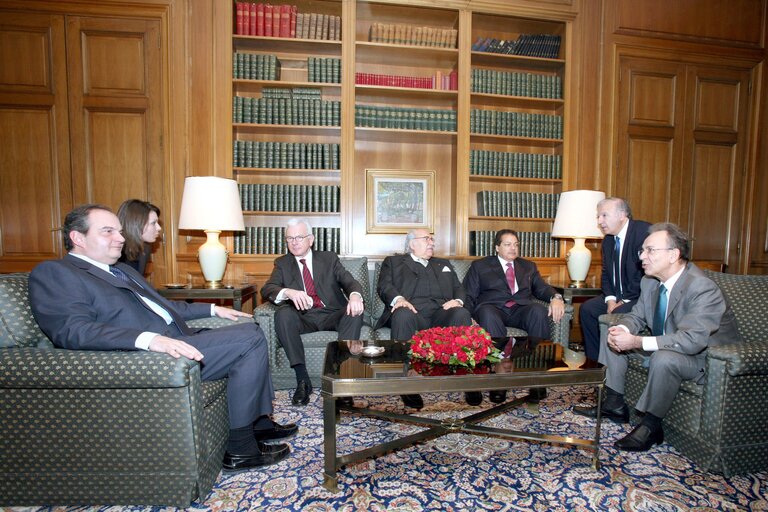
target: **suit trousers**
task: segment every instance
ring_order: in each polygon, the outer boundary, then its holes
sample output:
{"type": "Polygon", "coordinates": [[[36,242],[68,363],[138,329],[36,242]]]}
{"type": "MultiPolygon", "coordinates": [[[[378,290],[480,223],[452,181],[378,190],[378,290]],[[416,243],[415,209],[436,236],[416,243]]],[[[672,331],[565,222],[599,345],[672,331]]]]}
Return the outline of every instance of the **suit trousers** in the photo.
{"type": "Polygon", "coordinates": [[[300,334],[321,331],[338,331],[338,340],[350,339],[354,340],[359,339],[363,321],[363,315],[352,316],[346,314],[346,309],[316,308],[300,311],[291,305],[286,304],[278,307],[275,317],[275,328],[278,339],[285,352],[291,366],[305,363],[305,353],[303,344],[300,338],[300,334]]]}
{"type": "Polygon", "coordinates": [[[422,308],[416,313],[405,307],[400,307],[393,312],[389,320],[391,328],[391,337],[393,340],[404,341],[410,340],[417,331],[432,327],[463,326],[467,326],[471,325],[471,314],[465,307],[455,307],[446,310],[439,306],[436,307],[422,308]]]}
{"type": "Polygon", "coordinates": [[[252,321],[177,337],[198,349],[204,356],[201,362],[201,378],[205,381],[227,378],[227,394],[230,428],[234,429],[249,426],[259,417],[271,414],[273,409],[274,390],[269,366],[267,341],[263,332],[259,326],[252,321]]]}
{"type": "Polygon", "coordinates": [[[515,305],[511,307],[500,307],[490,304],[481,305],[475,309],[474,316],[478,323],[482,327],[493,337],[506,337],[506,326],[523,329],[531,336],[546,339],[551,338],[551,330],[547,308],[540,304],[535,303],[526,305],[515,305]]]}
{"type": "MultiPolygon", "coordinates": [[[[591,298],[580,305],[579,316],[583,337],[586,357],[594,361],[598,360],[600,345],[599,316],[607,313],[607,306],[604,295],[591,298]]],[[[616,308],[612,313],[629,313],[637,300],[635,299],[616,308]]]]}
{"type": "Polygon", "coordinates": [[[628,353],[617,353],[608,348],[606,339],[602,339],[599,362],[606,366],[606,386],[611,389],[623,395],[625,391],[625,381],[629,358],[648,358],[648,379],[645,387],[640,397],[635,405],[635,409],[641,413],[648,412],[660,418],[664,418],[668,412],[675,397],[678,393],[683,380],[694,380],[698,382],[703,378],[705,357],[703,354],[689,355],[669,350],[660,350],[652,352],[637,351],[628,353]]]}

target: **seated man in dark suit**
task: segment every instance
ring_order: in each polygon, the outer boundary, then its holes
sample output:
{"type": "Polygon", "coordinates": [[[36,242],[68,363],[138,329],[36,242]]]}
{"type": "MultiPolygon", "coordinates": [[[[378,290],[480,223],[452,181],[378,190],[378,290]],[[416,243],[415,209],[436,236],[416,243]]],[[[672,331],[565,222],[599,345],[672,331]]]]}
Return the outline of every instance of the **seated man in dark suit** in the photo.
{"type": "MultiPolygon", "coordinates": [[[[471,326],[471,317],[469,311],[463,307],[465,292],[449,260],[433,257],[435,241],[432,235],[425,228],[408,231],[405,241],[405,254],[390,256],[383,260],[377,290],[386,307],[376,327],[390,325],[392,340],[409,341],[415,332],[432,327],[443,326],[471,326]]],[[[424,407],[420,395],[404,395],[403,400],[407,406],[418,408],[424,407]]]]}
{"type": "Polygon", "coordinates": [[[597,224],[605,236],[601,244],[602,262],[601,287],[602,294],[587,301],[581,305],[579,312],[580,323],[582,328],[586,356],[594,361],[598,360],[599,344],[599,329],[598,316],[607,313],[629,313],[640,295],[640,282],[644,274],[638,253],[648,233],[649,223],[632,219],[631,209],[625,200],[618,198],[605,198],[597,204],[597,224]]]}
{"type": "Polygon", "coordinates": [[[78,207],[67,215],[63,228],[64,243],[69,254],[62,259],[42,262],[32,271],[29,282],[29,292],[32,311],[40,327],[57,347],[75,350],[144,350],[166,353],[175,358],[183,356],[200,362],[202,380],[227,379],[227,397],[229,405],[230,433],[223,465],[227,470],[239,470],[278,462],[290,453],[286,444],[269,445],[264,442],[288,437],[296,432],[296,425],[279,425],[270,418],[274,395],[268,363],[267,340],[257,324],[249,322],[216,329],[194,331],[184,321],[212,315],[234,320],[247,314],[215,305],[166,300],[131,267],[122,263],[116,264],[121,255],[124,241],[119,220],[106,206],[90,204],[78,207]]]}
{"type": "MultiPolygon", "coordinates": [[[[689,260],[690,246],[688,236],[675,224],[659,223],[651,226],[639,255],[646,275],[642,280],[639,300],[629,313],[621,317],[618,324],[610,327],[606,339],[601,340],[599,362],[606,366],[606,395],[601,407],[601,416],[618,423],[628,423],[629,410],[624,400],[625,381],[629,357],[646,357],[648,364],[648,381],[634,408],[643,415],[640,423],[627,435],[613,444],[617,449],[629,451],[645,451],[664,440],[662,422],[679,390],[683,380],[702,381],[704,377],[706,355],[708,346],[742,342],[732,308],[717,285],[689,260]],[[647,327],[651,330],[651,335],[639,336],[647,327]]],[[[574,413],[593,418],[597,415],[597,407],[573,407],[574,413]]]]}
{"type": "Polygon", "coordinates": [[[313,386],[307,372],[304,348],[300,338],[300,334],[325,330],[338,331],[339,339],[359,339],[363,321],[364,304],[362,298],[362,287],[344,267],[336,254],[328,251],[312,251],[314,238],[310,224],[306,219],[292,219],[287,223],[286,237],[289,253],[275,259],[273,272],[261,291],[262,298],[279,305],[275,318],[275,328],[278,339],[297,377],[297,387],[292,398],[293,405],[308,405],[313,386]]]}
{"type": "MultiPolygon", "coordinates": [[[[466,306],[472,313],[473,318],[494,338],[506,337],[506,326],[524,329],[530,336],[546,339],[550,338],[551,332],[549,317],[555,322],[559,322],[566,310],[562,296],[542,279],[535,263],[519,257],[519,241],[516,231],[509,229],[502,229],[496,233],[494,242],[497,255],[483,258],[473,262],[464,280],[467,301],[466,306]],[[531,300],[535,298],[550,303],[548,308],[531,300]]],[[[530,398],[534,402],[546,396],[546,388],[532,388],[530,398]]],[[[500,403],[506,399],[506,390],[490,392],[491,402],[500,403]]],[[[482,394],[467,394],[467,402],[475,406],[482,401],[482,394]]]]}

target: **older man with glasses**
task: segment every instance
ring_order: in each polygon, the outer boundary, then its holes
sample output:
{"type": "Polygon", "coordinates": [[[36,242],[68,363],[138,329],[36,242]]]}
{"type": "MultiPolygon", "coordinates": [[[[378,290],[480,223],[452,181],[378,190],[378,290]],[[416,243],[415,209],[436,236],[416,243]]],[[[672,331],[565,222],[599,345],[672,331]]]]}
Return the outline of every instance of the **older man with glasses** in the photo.
{"type": "MultiPolygon", "coordinates": [[[[469,311],[464,308],[465,291],[450,262],[445,259],[433,257],[435,242],[434,238],[426,229],[416,229],[408,232],[405,239],[405,253],[384,258],[377,287],[377,291],[386,306],[376,328],[387,325],[391,327],[392,340],[410,340],[415,332],[427,328],[441,326],[471,326],[471,316],[469,311]]],[[[423,408],[423,401],[419,395],[403,395],[405,405],[415,408],[423,408]]]]}
{"type": "Polygon", "coordinates": [[[312,385],[306,367],[305,353],[300,334],[325,330],[337,330],[340,339],[359,339],[363,321],[364,306],[362,296],[362,287],[344,267],[335,253],[327,251],[312,251],[314,237],[309,221],[305,219],[292,219],[287,223],[285,239],[290,253],[275,259],[273,272],[261,291],[263,298],[279,306],[275,316],[275,328],[278,339],[296,375],[297,387],[292,398],[293,405],[307,405],[312,391],[312,385]]]}

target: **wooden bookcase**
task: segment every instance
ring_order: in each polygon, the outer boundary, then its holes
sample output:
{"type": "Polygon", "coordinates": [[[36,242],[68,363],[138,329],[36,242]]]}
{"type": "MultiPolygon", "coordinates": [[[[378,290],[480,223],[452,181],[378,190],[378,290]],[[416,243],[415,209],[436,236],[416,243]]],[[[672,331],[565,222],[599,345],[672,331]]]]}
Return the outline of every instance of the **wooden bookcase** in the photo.
{"type": "MultiPolygon", "coordinates": [[[[341,186],[340,212],[328,213],[246,211],[246,225],[281,227],[290,216],[306,216],[318,227],[339,227],[341,254],[365,255],[374,259],[402,250],[403,229],[387,232],[371,229],[367,172],[396,171],[405,178],[428,170],[434,175],[433,198],[430,203],[438,254],[459,257],[472,257],[470,231],[494,231],[508,226],[523,232],[550,232],[553,219],[543,215],[515,216],[479,216],[477,194],[483,191],[528,193],[557,195],[563,190],[568,164],[566,122],[568,98],[566,59],[572,13],[543,12],[540,18],[528,8],[515,12],[515,6],[501,7],[509,13],[486,13],[434,2],[299,0],[292,2],[299,12],[322,12],[343,17],[341,42],[237,35],[232,35],[233,51],[276,55],[283,67],[279,81],[232,79],[232,96],[260,97],[266,87],[319,87],[323,98],[342,102],[339,127],[311,127],[292,125],[272,125],[232,122],[232,141],[330,143],[341,145],[339,170],[293,169],[233,166],[233,176],[240,184],[332,184],[341,186]],[[474,134],[471,125],[472,110],[495,111],[497,116],[513,114],[559,116],[561,132],[551,136],[536,132],[525,135],[474,134]],[[478,175],[470,165],[477,152],[517,153],[551,163],[558,159],[555,175],[507,176],[478,175]],[[472,46],[480,37],[509,41],[523,34],[547,34],[561,37],[558,58],[541,58],[473,51],[472,46]],[[557,83],[558,94],[544,98],[529,93],[472,89],[473,75],[482,72],[508,77],[546,77],[550,84],[557,83]],[[361,108],[393,118],[419,110],[450,112],[452,117],[443,125],[381,123],[363,122],[360,118],[361,108]],[[447,83],[439,89],[414,88],[395,82],[388,85],[365,83],[357,74],[371,74],[421,78],[447,76],[454,72],[454,88],[447,83]],[[307,57],[335,57],[341,59],[341,84],[321,84],[308,82],[307,57]],[[435,42],[443,36],[450,43],[430,47],[415,41],[416,26],[433,29],[435,42]],[[388,40],[371,27],[375,24],[394,26],[388,40]]],[[[557,253],[549,257],[534,257],[545,275],[563,279],[564,242],[556,242],[557,253]]],[[[276,255],[239,255],[232,259],[257,275],[276,255]]]]}

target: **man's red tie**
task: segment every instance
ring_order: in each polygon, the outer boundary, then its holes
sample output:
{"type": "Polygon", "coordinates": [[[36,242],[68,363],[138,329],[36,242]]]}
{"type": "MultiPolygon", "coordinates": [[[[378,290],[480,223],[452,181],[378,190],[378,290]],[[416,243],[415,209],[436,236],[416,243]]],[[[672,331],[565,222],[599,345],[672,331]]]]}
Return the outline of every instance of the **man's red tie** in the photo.
{"type": "Polygon", "coordinates": [[[313,300],[313,308],[317,308],[322,307],[322,302],[317,294],[312,276],[310,272],[306,263],[306,260],[302,258],[299,260],[302,265],[303,270],[302,271],[304,284],[305,286],[306,292],[313,300]]]}
{"type": "MultiPolygon", "coordinates": [[[[507,262],[506,279],[511,292],[514,296],[515,290],[515,273],[513,264],[511,262],[507,262]]],[[[516,304],[514,300],[510,300],[505,303],[505,307],[511,307],[516,304]]]]}

